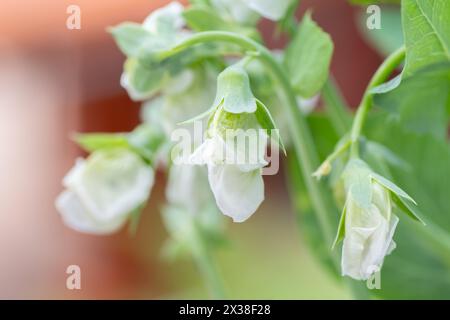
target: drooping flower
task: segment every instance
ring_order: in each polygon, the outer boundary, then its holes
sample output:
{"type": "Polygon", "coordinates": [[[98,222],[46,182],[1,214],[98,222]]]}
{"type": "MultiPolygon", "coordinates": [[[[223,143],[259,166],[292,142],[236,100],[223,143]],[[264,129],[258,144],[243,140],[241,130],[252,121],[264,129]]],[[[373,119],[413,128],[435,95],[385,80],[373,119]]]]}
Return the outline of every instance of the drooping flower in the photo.
{"type": "Polygon", "coordinates": [[[361,159],[352,159],[348,164],[343,174],[344,181],[347,197],[335,243],[343,238],[342,258],[341,265],[343,274],[358,280],[366,280],[374,273],[381,269],[385,256],[389,255],[396,247],[393,237],[399,219],[394,213],[394,209],[400,209],[416,220],[420,220],[409,205],[415,201],[395,184],[375,173],[361,159]]]}
{"type": "Polygon", "coordinates": [[[249,218],[258,208],[264,199],[264,185],[261,168],[268,163],[264,160],[265,144],[265,137],[258,137],[259,139],[254,150],[245,150],[245,145],[236,141],[244,141],[244,133],[238,133],[235,139],[229,139],[225,140],[217,131],[213,136],[209,137],[205,141],[200,147],[196,149],[191,158],[192,161],[197,164],[206,164],[208,167],[208,177],[210,186],[216,200],[217,205],[224,214],[233,218],[234,222],[242,222],[249,218]]]}
{"type": "Polygon", "coordinates": [[[211,189],[215,197],[217,205],[224,214],[232,217],[235,222],[242,222],[249,218],[257,209],[264,199],[264,186],[261,168],[268,164],[264,158],[267,139],[264,130],[254,130],[259,127],[255,114],[258,109],[258,103],[251,90],[247,73],[240,66],[231,66],[222,72],[218,78],[216,98],[214,102],[205,141],[195,150],[191,157],[191,161],[196,164],[208,166],[208,178],[211,189]]]}
{"type": "Polygon", "coordinates": [[[154,173],[152,168],[148,165],[136,154],[124,148],[97,150],[86,159],[78,159],[75,165],[63,179],[64,190],[56,200],[56,206],[67,226],[80,232],[99,234],[107,234],[116,231],[122,227],[133,212],[146,202],[150,194],[154,181],[154,173]]]}
{"type": "Polygon", "coordinates": [[[351,194],[347,197],[345,227],[345,237],[343,242],[342,257],[342,274],[360,280],[366,280],[374,273],[380,270],[385,256],[391,253],[396,247],[393,237],[399,218],[392,213],[392,205],[389,192],[376,182],[372,182],[372,200],[369,208],[361,208],[357,202],[353,199],[351,194]]]}

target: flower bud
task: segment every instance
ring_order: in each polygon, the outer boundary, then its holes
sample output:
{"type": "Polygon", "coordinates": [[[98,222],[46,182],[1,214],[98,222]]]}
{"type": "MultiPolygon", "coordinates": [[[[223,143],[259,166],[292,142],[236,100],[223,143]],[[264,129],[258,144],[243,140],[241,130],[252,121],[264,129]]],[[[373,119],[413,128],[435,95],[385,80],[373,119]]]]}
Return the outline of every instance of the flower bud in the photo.
{"type": "Polygon", "coordinates": [[[393,212],[394,207],[398,208],[414,219],[420,221],[419,217],[413,212],[409,202],[415,201],[392,182],[372,171],[366,163],[359,159],[352,159],[348,164],[343,174],[343,178],[346,192],[346,201],[339,225],[338,233],[334,245],[343,238],[342,259],[341,263],[343,275],[347,275],[358,280],[366,280],[374,273],[381,269],[385,256],[391,253],[396,247],[393,237],[399,219],[393,212]]]}
{"type": "Polygon", "coordinates": [[[389,191],[376,182],[371,184],[372,198],[369,208],[362,208],[353,198],[351,194],[348,195],[346,207],[345,230],[345,235],[342,252],[342,274],[360,280],[366,280],[374,273],[380,270],[385,256],[391,253],[396,246],[393,237],[399,218],[392,214],[392,206],[389,191]]]}

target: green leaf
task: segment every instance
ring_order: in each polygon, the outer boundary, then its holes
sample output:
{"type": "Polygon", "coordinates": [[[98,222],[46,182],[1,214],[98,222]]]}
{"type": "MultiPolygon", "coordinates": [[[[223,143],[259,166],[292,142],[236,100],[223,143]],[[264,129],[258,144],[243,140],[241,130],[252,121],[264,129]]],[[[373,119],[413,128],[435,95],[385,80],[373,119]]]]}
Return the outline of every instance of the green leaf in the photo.
{"type": "Polygon", "coordinates": [[[97,133],[91,133],[89,134],[77,134],[74,139],[82,148],[89,152],[92,152],[100,149],[115,148],[128,148],[128,142],[125,134],[119,134],[97,133]]]}
{"type": "Polygon", "coordinates": [[[402,15],[406,49],[407,50],[406,61],[406,66],[404,72],[404,76],[409,76],[426,66],[433,64],[445,62],[450,62],[450,1],[446,0],[402,0],[402,15]]]}
{"type": "Polygon", "coordinates": [[[311,13],[307,11],[300,25],[296,35],[286,50],[284,64],[289,75],[293,86],[297,93],[301,96],[307,98],[311,97],[318,93],[327,80],[329,72],[329,68],[333,51],[333,44],[330,36],[321,29],[311,18],[311,13]]]}
{"type": "Polygon", "coordinates": [[[450,64],[443,64],[433,65],[417,72],[414,76],[404,79],[398,88],[385,94],[374,96],[374,103],[392,114],[392,118],[401,123],[407,129],[413,132],[424,134],[431,134],[440,139],[446,139],[447,135],[448,121],[448,110],[450,99],[450,64]]]}
{"type": "Polygon", "coordinates": [[[257,100],[256,101],[257,105],[257,109],[255,115],[257,119],[258,122],[262,128],[268,130],[270,134],[272,131],[270,130],[274,130],[273,132],[275,132],[276,136],[275,135],[275,140],[280,147],[281,145],[282,151],[283,149],[284,154],[286,154],[286,150],[282,140],[281,136],[271,115],[269,110],[268,109],[261,101],[257,100]]]}
{"type": "Polygon", "coordinates": [[[364,151],[364,156],[368,156],[376,159],[385,161],[388,164],[404,170],[411,171],[409,163],[405,160],[401,158],[395,153],[391,150],[387,148],[383,145],[373,141],[365,141],[363,144],[364,151]]]}
{"type": "Polygon", "coordinates": [[[147,30],[143,28],[140,24],[129,22],[125,22],[109,29],[121,51],[128,57],[133,57],[137,56],[144,46],[148,43],[152,41],[152,34],[147,30]]]}

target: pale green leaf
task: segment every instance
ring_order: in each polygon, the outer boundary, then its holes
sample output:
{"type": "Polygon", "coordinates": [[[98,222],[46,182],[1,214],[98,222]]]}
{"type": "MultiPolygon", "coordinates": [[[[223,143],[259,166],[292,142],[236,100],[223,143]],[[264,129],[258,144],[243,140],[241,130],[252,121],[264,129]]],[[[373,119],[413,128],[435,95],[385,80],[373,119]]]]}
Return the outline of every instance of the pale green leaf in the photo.
{"type": "Polygon", "coordinates": [[[286,70],[290,76],[291,82],[294,88],[300,96],[307,98],[311,97],[318,93],[327,80],[329,72],[329,68],[333,51],[333,44],[330,36],[321,29],[311,18],[311,14],[307,11],[300,25],[296,35],[288,47],[285,54],[284,63],[286,70]]]}

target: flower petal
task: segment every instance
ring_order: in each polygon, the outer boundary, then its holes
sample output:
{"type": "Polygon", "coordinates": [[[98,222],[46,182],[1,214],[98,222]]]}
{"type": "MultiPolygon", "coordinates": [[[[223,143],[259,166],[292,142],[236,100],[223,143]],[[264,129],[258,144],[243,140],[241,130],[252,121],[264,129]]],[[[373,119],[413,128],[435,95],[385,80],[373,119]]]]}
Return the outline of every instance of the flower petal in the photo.
{"type": "Polygon", "coordinates": [[[264,199],[264,185],[260,169],[255,170],[248,172],[241,171],[237,166],[231,165],[208,165],[208,172],[209,182],[219,208],[224,214],[231,217],[234,222],[242,222],[249,218],[258,208],[264,199]]]}
{"type": "Polygon", "coordinates": [[[76,195],[76,194],[67,190],[61,193],[56,200],[55,204],[62,217],[65,224],[69,227],[79,232],[94,234],[109,234],[115,232],[123,226],[126,220],[126,216],[119,217],[106,223],[96,221],[85,208],[82,203],[76,195]]]}
{"type": "Polygon", "coordinates": [[[194,165],[184,164],[178,164],[180,165],[173,164],[170,170],[166,192],[166,197],[169,203],[186,209],[191,213],[196,214],[206,207],[212,199],[212,195],[209,191],[206,169],[207,168],[194,165]]]}

